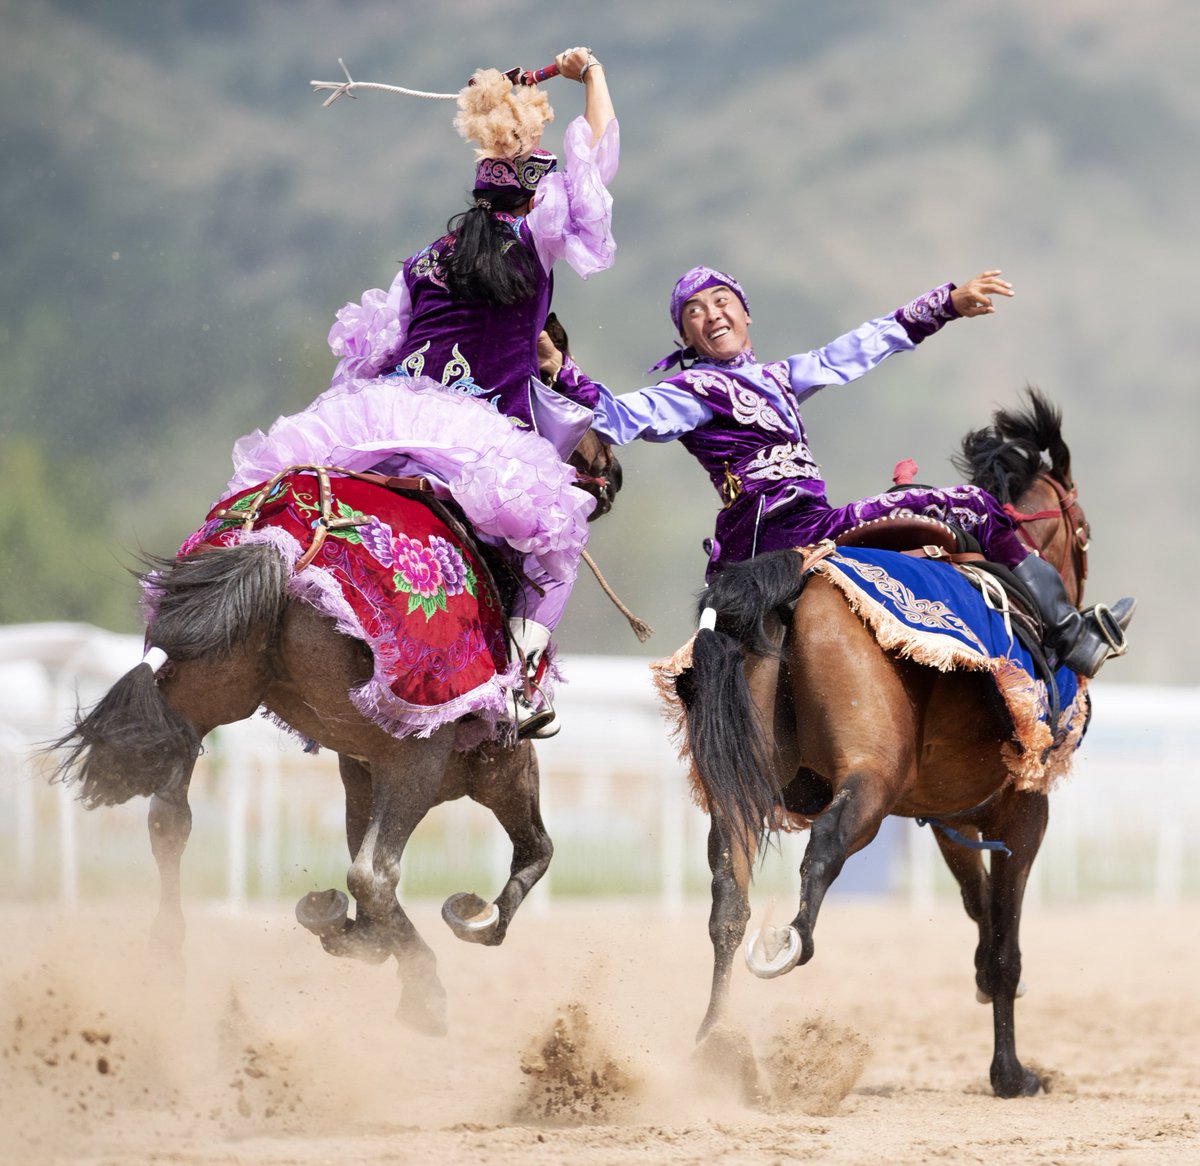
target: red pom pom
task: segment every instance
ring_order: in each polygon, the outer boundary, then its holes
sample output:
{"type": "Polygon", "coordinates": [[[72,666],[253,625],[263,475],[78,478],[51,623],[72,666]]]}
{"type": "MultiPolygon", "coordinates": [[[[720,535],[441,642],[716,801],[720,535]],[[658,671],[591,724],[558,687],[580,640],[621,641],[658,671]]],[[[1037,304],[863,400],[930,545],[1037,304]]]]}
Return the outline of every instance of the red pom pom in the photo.
{"type": "Polygon", "coordinates": [[[893,472],[893,481],[896,486],[910,485],[914,480],[918,471],[918,465],[911,459],[905,459],[896,463],[893,472]]]}

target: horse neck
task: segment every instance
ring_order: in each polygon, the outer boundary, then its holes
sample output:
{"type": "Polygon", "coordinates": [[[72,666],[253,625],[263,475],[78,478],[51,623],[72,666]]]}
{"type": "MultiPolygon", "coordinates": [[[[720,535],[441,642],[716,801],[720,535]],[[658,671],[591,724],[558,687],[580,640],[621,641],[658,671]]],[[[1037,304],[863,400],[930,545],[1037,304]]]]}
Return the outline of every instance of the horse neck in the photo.
{"type": "Polygon", "coordinates": [[[1042,475],[1018,498],[1014,508],[1024,514],[1048,513],[1048,517],[1040,517],[1021,524],[1022,539],[1038,550],[1042,558],[1053,565],[1062,577],[1069,598],[1077,605],[1082,601],[1083,584],[1075,552],[1075,541],[1071,517],[1062,509],[1062,497],[1054,482],[1042,475]]]}

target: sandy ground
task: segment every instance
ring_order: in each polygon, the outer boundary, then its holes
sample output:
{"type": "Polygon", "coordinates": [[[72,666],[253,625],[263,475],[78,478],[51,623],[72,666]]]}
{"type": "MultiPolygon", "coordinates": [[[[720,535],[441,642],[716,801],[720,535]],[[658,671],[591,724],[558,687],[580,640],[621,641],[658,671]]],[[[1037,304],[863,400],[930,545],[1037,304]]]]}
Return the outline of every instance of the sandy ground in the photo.
{"type": "Polygon", "coordinates": [[[66,916],[28,906],[0,907],[0,1162],[27,1164],[307,1166],[446,1162],[516,1164],[868,1162],[1177,1163],[1200,1161],[1200,907],[1166,910],[1131,904],[1028,911],[1022,936],[1029,993],[1018,1005],[1020,1055],[1049,1079],[1051,1091],[1031,1099],[1001,1102],[988,1091],[991,1013],[973,1000],[971,927],[950,903],[918,916],[903,905],[834,898],[825,905],[813,963],[777,981],[757,981],[738,963],[727,1043],[706,1067],[692,1057],[692,1038],[706,1002],[711,961],[704,902],[666,922],[644,904],[562,905],[518,917],[502,949],[459,944],[437,918],[437,904],[417,904],[412,916],[434,947],[449,995],[449,1037],[415,1036],[393,1020],[399,990],[392,970],[335,960],[294,924],[289,909],[250,909],[235,919],[193,910],[186,947],[187,980],[171,980],[149,961],[146,936],[152,904],[88,909],[66,916]],[[755,1058],[763,1095],[746,1101],[739,1084],[748,1048],[755,1058]]]}

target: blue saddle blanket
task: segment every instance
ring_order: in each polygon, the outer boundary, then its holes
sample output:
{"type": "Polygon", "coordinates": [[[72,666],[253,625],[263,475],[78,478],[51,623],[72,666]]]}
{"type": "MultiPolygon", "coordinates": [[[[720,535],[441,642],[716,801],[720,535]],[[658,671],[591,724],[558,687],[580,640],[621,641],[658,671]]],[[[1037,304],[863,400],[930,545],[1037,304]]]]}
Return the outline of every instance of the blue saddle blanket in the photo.
{"type": "MultiPolygon", "coordinates": [[[[882,647],[944,671],[963,669],[990,671],[1011,712],[1021,748],[1048,763],[1053,752],[1063,764],[1049,766],[1055,777],[1082,738],[1087,719],[1086,683],[1065,667],[1055,672],[1061,714],[1052,734],[1047,723],[1052,700],[1044,681],[1036,676],[1032,657],[1012,632],[1002,613],[988,606],[980,592],[952,564],[875,548],[840,548],[813,566],[843,592],[849,604],[871,629],[882,647]],[[1041,724],[1038,733],[1031,721],[1041,724]]],[[[1041,784],[1027,764],[1029,781],[1018,782],[1027,788],[1041,784]]]]}

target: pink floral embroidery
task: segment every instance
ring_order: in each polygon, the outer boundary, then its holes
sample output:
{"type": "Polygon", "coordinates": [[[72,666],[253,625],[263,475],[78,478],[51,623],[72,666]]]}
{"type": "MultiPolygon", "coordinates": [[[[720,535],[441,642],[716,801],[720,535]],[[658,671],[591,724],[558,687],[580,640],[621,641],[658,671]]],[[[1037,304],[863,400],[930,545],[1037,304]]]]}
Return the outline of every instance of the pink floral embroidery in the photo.
{"type": "Polygon", "coordinates": [[[393,540],[392,549],[397,575],[409,586],[405,589],[426,599],[436,596],[443,588],[443,579],[441,566],[437,557],[429,548],[405,534],[400,534],[393,540]]]}

